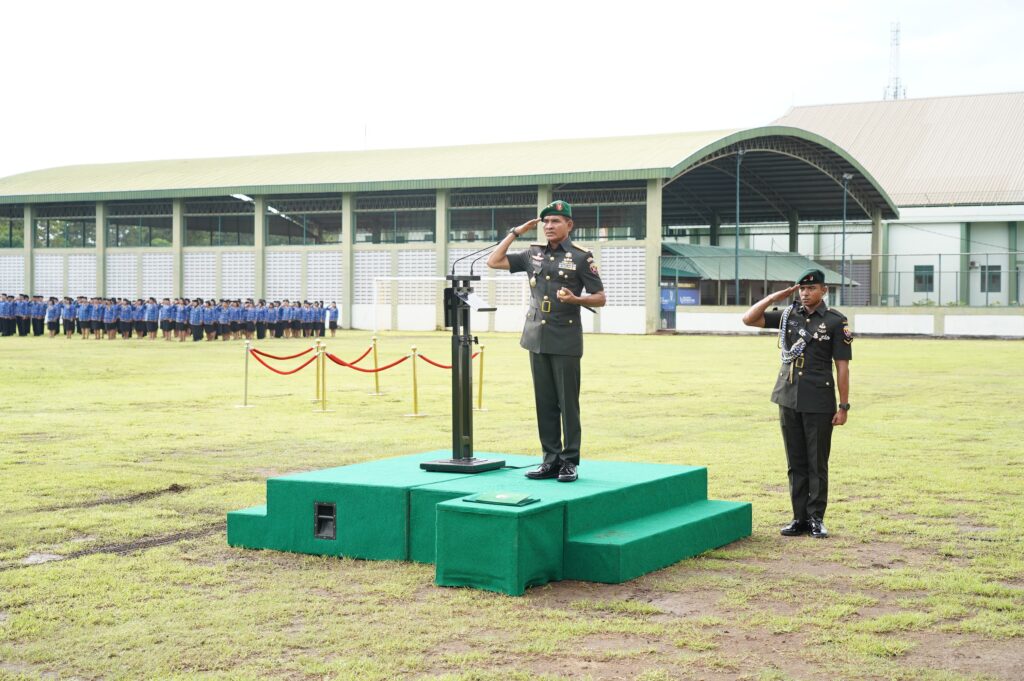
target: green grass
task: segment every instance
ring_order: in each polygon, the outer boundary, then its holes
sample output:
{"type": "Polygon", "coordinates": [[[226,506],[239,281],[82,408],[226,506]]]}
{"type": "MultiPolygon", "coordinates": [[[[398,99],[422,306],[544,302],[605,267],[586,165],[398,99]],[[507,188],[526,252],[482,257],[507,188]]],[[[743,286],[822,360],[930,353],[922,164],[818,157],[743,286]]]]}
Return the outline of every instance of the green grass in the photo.
{"type": "MultiPolygon", "coordinates": [[[[329,414],[314,413],[312,371],[284,378],[250,363],[250,409],[235,409],[241,401],[243,352],[240,343],[178,344],[35,339],[0,339],[0,679],[56,676],[85,678],[504,679],[570,678],[913,679],[1019,678],[1024,632],[1024,455],[1020,447],[1024,401],[1024,346],[1020,342],[859,339],[854,348],[850,423],[836,431],[831,464],[830,540],[782,539],[776,529],[790,518],[776,409],[767,401],[776,370],[776,351],[771,338],[589,336],[583,365],[584,477],[588,458],[708,465],[711,497],[754,502],[753,537],[622,585],[559,583],[531,590],[522,598],[432,586],[433,566],[246,551],[226,547],[223,526],[226,511],[263,503],[265,477],[450,446],[449,373],[419,365],[421,419],[412,419],[409,363],[381,375],[385,396],[373,397],[371,376],[329,366],[329,414]],[[155,538],[168,542],[133,551],[116,551],[155,538]],[[67,558],[28,566],[43,553],[67,558]]],[[[477,450],[532,454],[538,452],[527,358],[515,335],[487,334],[484,402],[489,411],[475,413],[477,450]]],[[[392,334],[381,336],[381,363],[407,353],[412,344],[435,360],[447,360],[447,334],[392,334]]],[[[333,354],[352,359],[366,349],[369,333],[347,332],[327,341],[333,354]]],[[[301,340],[262,344],[275,355],[300,350],[301,340]]]]}

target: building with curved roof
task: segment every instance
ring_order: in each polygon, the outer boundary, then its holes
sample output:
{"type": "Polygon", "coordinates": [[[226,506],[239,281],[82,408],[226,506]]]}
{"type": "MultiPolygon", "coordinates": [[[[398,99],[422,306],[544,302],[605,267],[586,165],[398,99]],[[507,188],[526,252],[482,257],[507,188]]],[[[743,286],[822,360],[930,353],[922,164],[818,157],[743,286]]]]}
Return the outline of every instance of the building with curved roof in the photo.
{"type": "MultiPolygon", "coordinates": [[[[659,328],[660,260],[664,235],[703,225],[722,234],[748,224],[785,219],[795,245],[801,219],[840,220],[846,193],[849,217],[879,226],[899,213],[884,189],[852,155],[822,135],[787,125],[740,130],[391,150],[354,151],[86,165],[38,170],[0,180],[0,290],[55,295],[79,295],[319,299],[340,303],[343,325],[359,328],[433,328],[441,323],[435,279],[444,275],[452,262],[536,215],[538,208],[558,197],[574,205],[574,240],[593,250],[609,292],[609,305],[587,325],[604,332],[644,332],[659,328]]],[[[525,300],[521,285],[496,272],[485,285],[499,306],[490,328],[518,330],[525,300]]],[[[758,297],[770,281],[740,280],[739,300],[758,297]]],[[[737,301],[736,281],[724,284],[723,300],[737,301]]]]}

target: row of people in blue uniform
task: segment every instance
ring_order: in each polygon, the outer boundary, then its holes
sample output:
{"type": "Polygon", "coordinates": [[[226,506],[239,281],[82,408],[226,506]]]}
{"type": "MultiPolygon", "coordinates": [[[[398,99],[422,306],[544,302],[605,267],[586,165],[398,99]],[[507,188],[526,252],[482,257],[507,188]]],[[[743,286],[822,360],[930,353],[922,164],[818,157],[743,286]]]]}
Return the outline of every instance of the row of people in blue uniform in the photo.
{"type": "Polygon", "coordinates": [[[42,336],[47,329],[51,338],[62,332],[68,337],[78,334],[85,338],[130,338],[134,336],[155,340],[160,333],[165,340],[210,340],[253,339],[323,336],[328,328],[334,337],[337,328],[339,311],[335,302],[325,307],[322,302],[232,300],[174,299],[164,298],[159,304],[154,297],[132,301],[121,298],[70,298],[14,296],[0,293],[0,336],[42,336]]]}

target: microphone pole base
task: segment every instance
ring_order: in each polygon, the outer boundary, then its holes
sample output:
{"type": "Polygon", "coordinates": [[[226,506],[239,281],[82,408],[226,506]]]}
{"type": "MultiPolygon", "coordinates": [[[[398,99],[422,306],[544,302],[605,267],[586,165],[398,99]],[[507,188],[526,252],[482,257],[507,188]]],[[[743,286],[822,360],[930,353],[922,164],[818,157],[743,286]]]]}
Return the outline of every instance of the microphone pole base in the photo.
{"type": "Polygon", "coordinates": [[[434,472],[464,473],[471,474],[500,469],[505,466],[505,461],[496,459],[466,458],[442,459],[420,463],[420,468],[425,471],[434,472]]]}

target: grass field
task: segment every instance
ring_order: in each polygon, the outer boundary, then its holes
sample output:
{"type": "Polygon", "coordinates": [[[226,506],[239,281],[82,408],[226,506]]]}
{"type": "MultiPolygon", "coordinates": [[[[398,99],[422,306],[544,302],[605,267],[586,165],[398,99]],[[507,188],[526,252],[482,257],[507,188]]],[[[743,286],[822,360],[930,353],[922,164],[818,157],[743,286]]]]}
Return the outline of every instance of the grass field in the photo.
{"type": "MultiPolygon", "coordinates": [[[[447,447],[450,441],[448,372],[419,365],[421,419],[412,419],[409,362],[382,375],[383,397],[371,397],[372,377],[329,366],[329,414],[313,413],[313,371],[282,378],[250,363],[250,409],[235,409],[242,399],[242,344],[2,339],[0,349],[0,678],[559,679],[1021,679],[1024,675],[1024,344],[1019,342],[859,339],[854,346],[850,421],[834,437],[827,541],[780,537],[776,529],[790,519],[776,409],[767,401],[778,364],[771,337],[588,337],[584,364],[584,459],[614,459],[709,466],[711,497],[754,502],[753,537],[622,585],[558,582],[514,598],[475,590],[436,588],[430,565],[358,561],[231,549],[225,543],[225,511],[263,503],[266,476],[447,447]]],[[[537,453],[529,364],[516,335],[486,334],[485,411],[476,415],[477,450],[537,453]]],[[[413,343],[434,359],[447,360],[447,334],[382,335],[381,363],[407,353],[413,343]]],[[[369,344],[367,332],[347,332],[327,341],[332,353],[353,359],[369,344]]],[[[260,346],[280,355],[306,346],[301,341],[280,341],[260,346]]]]}

